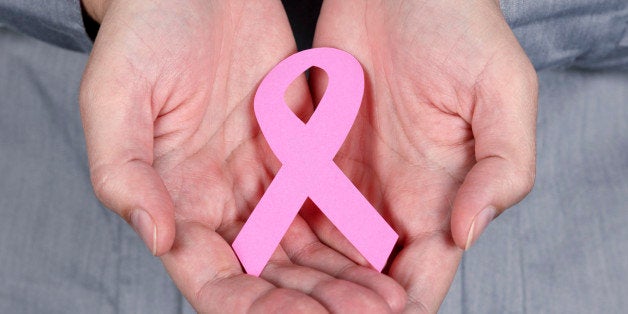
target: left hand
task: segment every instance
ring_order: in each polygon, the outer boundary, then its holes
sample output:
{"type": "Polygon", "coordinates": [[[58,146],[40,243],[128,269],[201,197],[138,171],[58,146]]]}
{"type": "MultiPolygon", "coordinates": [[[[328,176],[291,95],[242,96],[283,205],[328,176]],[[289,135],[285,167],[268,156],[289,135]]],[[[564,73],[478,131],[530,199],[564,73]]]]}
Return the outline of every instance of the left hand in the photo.
{"type": "MultiPolygon", "coordinates": [[[[361,110],[347,141],[334,160],[353,181],[400,235],[401,248],[387,272],[408,291],[408,311],[436,312],[447,292],[455,273],[463,251],[475,242],[486,226],[494,217],[523,198],[533,186],[535,167],[535,127],[537,96],[537,84],[535,71],[503,18],[497,0],[464,1],[456,0],[432,1],[424,0],[393,2],[357,0],[328,0],[323,4],[313,45],[340,48],[353,54],[362,64],[366,72],[365,92],[361,110]]],[[[357,261],[360,256],[336,230],[333,236],[320,232],[318,236],[357,261]]],[[[330,222],[312,210],[308,217],[315,230],[329,230],[330,222]]],[[[325,78],[321,72],[313,72],[313,94],[320,96],[324,93],[325,78]]]]}
{"type": "MultiPolygon", "coordinates": [[[[281,1],[170,0],[166,1],[140,0],[84,0],[84,4],[93,17],[102,24],[83,78],[81,93],[81,110],[94,190],[102,202],[134,226],[152,253],[159,256],[176,285],[196,310],[203,313],[219,313],[284,312],[317,313],[357,311],[380,313],[399,309],[405,302],[405,292],[397,283],[371,269],[361,267],[319,242],[307,224],[298,216],[260,278],[244,274],[230,244],[280,165],[271,153],[256,123],[252,108],[256,87],[273,66],[297,49],[281,1]]],[[[287,101],[300,116],[306,116],[313,110],[304,75],[286,95],[287,101]]]]}

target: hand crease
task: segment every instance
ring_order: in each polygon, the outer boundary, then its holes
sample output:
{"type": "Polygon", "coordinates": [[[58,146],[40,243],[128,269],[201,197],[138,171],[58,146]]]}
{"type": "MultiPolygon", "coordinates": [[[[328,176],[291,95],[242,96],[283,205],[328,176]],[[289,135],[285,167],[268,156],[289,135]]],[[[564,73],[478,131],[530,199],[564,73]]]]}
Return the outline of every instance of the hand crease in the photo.
{"type": "Polygon", "coordinates": [[[319,250],[322,243],[315,240],[314,240],[298,249],[298,250],[294,251],[293,254],[289,254],[289,256],[290,260],[296,263],[298,263],[303,260],[308,259],[303,255],[309,255],[318,250],[319,250]]]}

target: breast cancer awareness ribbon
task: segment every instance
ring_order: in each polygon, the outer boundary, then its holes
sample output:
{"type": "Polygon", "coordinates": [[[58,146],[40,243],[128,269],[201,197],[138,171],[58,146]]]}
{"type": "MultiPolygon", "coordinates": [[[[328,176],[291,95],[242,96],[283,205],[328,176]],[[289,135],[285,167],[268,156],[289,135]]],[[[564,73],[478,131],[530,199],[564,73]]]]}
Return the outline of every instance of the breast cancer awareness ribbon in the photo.
{"type": "Polygon", "coordinates": [[[347,52],[331,48],[315,48],[294,54],[276,65],[261,82],[254,99],[254,109],[257,120],[269,145],[282,164],[279,170],[235,240],[232,246],[248,274],[259,276],[308,196],[375,269],[381,271],[385,265],[398,236],[332,160],[343,143],[357,115],[361,102],[364,86],[363,70],[358,61],[347,52]],[[303,123],[284,102],[284,95],[291,82],[312,66],[320,68],[327,73],[328,83],[326,91],[312,116],[307,123],[303,123]]]}

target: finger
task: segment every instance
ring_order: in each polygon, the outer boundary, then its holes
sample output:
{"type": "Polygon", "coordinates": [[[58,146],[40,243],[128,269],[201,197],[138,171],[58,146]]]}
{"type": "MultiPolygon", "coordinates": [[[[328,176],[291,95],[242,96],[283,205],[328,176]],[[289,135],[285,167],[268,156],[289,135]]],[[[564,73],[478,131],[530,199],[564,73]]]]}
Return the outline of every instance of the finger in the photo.
{"type": "Polygon", "coordinates": [[[128,69],[127,65],[114,57],[99,53],[96,46],[84,75],[80,95],[81,112],[86,140],[92,183],[97,197],[109,208],[117,213],[134,227],[154,255],[161,255],[168,251],[174,239],[174,212],[173,203],[160,177],[152,167],[153,157],[153,116],[150,99],[150,89],[128,69]]]}
{"type": "Polygon", "coordinates": [[[405,242],[404,246],[394,260],[388,274],[406,289],[408,301],[404,312],[411,313],[437,313],[441,303],[448,291],[457,269],[462,254],[461,250],[454,245],[449,232],[442,232],[425,234],[405,242]]]}
{"type": "Polygon", "coordinates": [[[357,264],[365,266],[369,266],[368,262],[342,233],[337,228],[316,206],[310,199],[308,199],[301,210],[299,216],[303,218],[309,227],[315,234],[315,236],[309,236],[299,241],[302,246],[304,241],[312,242],[315,240],[322,243],[345,256],[357,264]]]}
{"type": "Polygon", "coordinates": [[[467,175],[457,194],[454,202],[451,223],[452,234],[456,244],[461,248],[468,249],[477,239],[491,221],[505,209],[514,205],[529,193],[534,183],[535,169],[535,125],[536,121],[537,87],[536,75],[529,62],[519,61],[498,65],[502,70],[497,71],[487,70],[478,85],[477,100],[471,119],[471,124],[475,141],[475,154],[477,162],[467,175]]]}
{"type": "MultiPolygon", "coordinates": [[[[324,244],[320,241],[316,234],[309,230],[308,224],[301,217],[297,217],[291,228],[289,229],[282,242],[282,246],[288,256],[293,263],[321,271],[333,277],[355,283],[375,292],[384,299],[393,312],[398,312],[402,310],[406,302],[406,294],[404,289],[393,279],[370,268],[358,265],[347,257],[324,244]]],[[[347,241],[340,233],[338,241],[343,239],[347,241]]]]}
{"type": "Polygon", "coordinates": [[[260,278],[244,274],[236,257],[227,242],[218,234],[209,228],[199,223],[193,222],[178,222],[177,227],[178,232],[176,240],[171,250],[161,258],[164,265],[175,283],[186,298],[198,312],[207,313],[222,313],[226,310],[233,313],[258,312],[264,313],[275,312],[285,313],[295,310],[316,313],[326,313],[325,308],[309,296],[294,290],[280,289],[260,278]]]}
{"type": "Polygon", "coordinates": [[[387,303],[379,295],[367,288],[352,282],[335,278],[317,270],[307,267],[296,265],[288,261],[282,262],[275,260],[271,260],[264,270],[261,276],[277,286],[300,291],[309,295],[325,306],[331,313],[358,313],[362,312],[371,313],[390,313],[391,310],[387,303]]]}

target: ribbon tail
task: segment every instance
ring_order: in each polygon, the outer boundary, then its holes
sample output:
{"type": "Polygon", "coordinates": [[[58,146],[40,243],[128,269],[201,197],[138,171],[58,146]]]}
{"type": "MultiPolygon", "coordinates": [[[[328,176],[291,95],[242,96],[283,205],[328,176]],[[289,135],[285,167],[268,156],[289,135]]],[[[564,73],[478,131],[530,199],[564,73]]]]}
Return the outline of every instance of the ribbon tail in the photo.
{"type": "Polygon", "coordinates": [[[232,245],[235,252],[247,273],[255,276],[259,276],[277,247],[296,216],[306,198],[306,194],[299,183],[300,178],[295,178],[294,173],[282,166],[239,233],[232,245]]]}
{"type": "Polygon", "coordinates": [[[308,189],[309,195],[312,200],[340,231],[356,248],[376,270],[381,271],[386,264],[389,256],[398,238],[396,233],[376,210],[336,165],[332,162],[331,166],[320,169],[319,182],[314,182],[308,189]]]}

